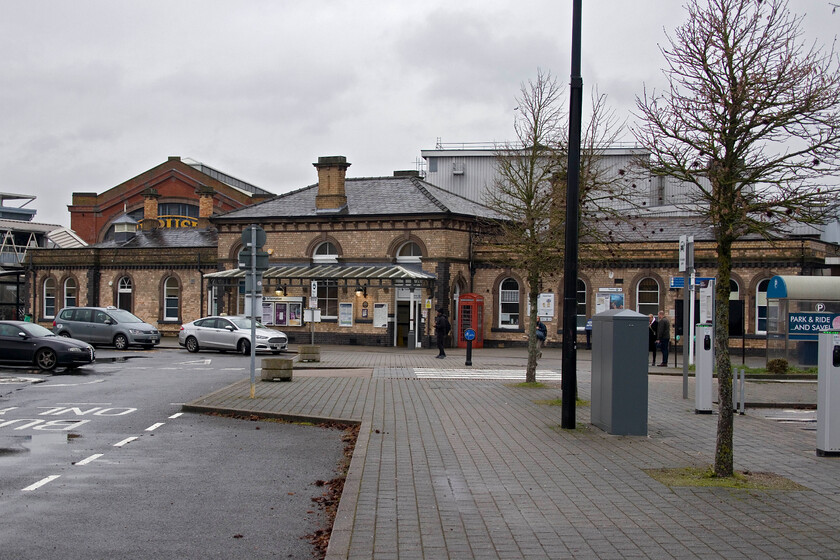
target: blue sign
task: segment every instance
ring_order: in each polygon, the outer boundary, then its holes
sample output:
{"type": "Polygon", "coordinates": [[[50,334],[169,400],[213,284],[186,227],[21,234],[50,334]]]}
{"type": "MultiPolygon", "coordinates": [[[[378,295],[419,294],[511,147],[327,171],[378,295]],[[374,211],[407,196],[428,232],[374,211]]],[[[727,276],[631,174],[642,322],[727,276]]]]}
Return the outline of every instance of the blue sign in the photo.
{"type": "Polygon", "coordinates": [[[476,338],[476,334],[475,330],[471,329],[466,329],[464,332],[464,336],[465,340],[470,341],[474,340],[476,338]]]}
{"type": "Polygon", "coordinates": [[[832,330],[840,325],[840,315],[832,313],[808,312],[790,312],[788,318],[788,331],[789,339],[794,340],[809,340],[818,341],[818,333],[832,330]]]}
{"type": "MultiPolygon", "coordinates": [[[[685,278],[681,276],[676,277],[670,277],[670,281],[669,286],[672,289],[680,289],[684,288],[685,284],[685,278]]],[[[713,277],[695,277],[695,286],[701,286],[705,284],[714,279],[713,277]]]]}

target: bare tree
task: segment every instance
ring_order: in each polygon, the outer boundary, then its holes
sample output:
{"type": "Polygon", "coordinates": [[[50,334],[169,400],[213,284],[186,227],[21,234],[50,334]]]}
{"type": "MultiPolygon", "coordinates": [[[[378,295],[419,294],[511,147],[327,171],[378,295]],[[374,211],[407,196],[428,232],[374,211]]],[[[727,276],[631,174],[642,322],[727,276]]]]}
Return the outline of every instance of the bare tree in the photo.
{"type": "MultiPolygon", "coordinates": [[[[539,71],[536,80],[521,85],[514,128],[516,140],[497,150],[497,179],[483,201],[500,214],[501,218],[495,222],[501,233],[496,239],[497,246],[494,259],[498,264],[522,271],[527,279],[529,305],[527,382],[536,382],[536,368],[539,355],[535,334],[539,295],[544,277],[562,270],[564,254],[567,147],[568,126],[562,87],[550,73],[539,71]]],[[[590,238],[598,238],[601,230],[594,225],[616,202],[627,198],[619,184],[621,179],[600,165],[604,149],[614,142],[622,127],[606,104],[606,97],[595,92],[592,96],[591,118],[585,129],[581,154],[581,174],[580,203],[583,215],[593,219],[581,221],[581,232],[588,231],[590,238]]]]}
{"type": "MultiPolygon", "coordinates": [[[[636,103],[643,124],[633,130],[637,140],[651,152],[648,169],[690,183],[696,196],[691,207],[713,227],[718,253],[716,300],[725,303],[729,298],[733,242],[748,232],[771,238],[793,222],[818,223],[825,221],[826,202],[837,199],[836,186],[826,185],[829,178],[838,174],[840,147],[840,75],[836,53],[802,43],[801,17],[789,13],[786,0],[688,0],[688,20],[667,38],[670,46],[661,49],[667,65],[663,71],[669,83],[667,91],[646,93],[636,103]]],[[[733,475],[732,371],[728,346],[729,306],[717,305],[715,312],[715,346],[719,393],[719,413],[714,468],[716,476],[733,475]]]]}

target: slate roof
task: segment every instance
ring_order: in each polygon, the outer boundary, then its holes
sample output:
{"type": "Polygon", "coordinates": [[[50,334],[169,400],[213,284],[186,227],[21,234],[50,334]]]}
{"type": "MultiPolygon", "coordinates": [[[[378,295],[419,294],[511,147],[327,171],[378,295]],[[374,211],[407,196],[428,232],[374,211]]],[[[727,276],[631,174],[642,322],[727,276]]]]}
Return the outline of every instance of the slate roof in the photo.
{"type": "MultiPolygon", "coordinates": [[[[671,242],[678,239],[681,235],[694,236],[694,241],[715,241],[714,232],[707,218],[700,216],[676,215],[659,215],[637,216],[629,219],[606,219],[598,224],[599,229],[608,233],[609,238],[617,242],[656,242],[660,241],[671,242]]],[[[793,232],[793,226],[787,226],[784,231],[778,231],[771,235],[775,238],[807,236],[805,237],[819,238],[819,230],[811,228],[793,232]]],[[[740,240],[757,240],[764,238],[755,232],[739,237],[740,240]]]]}
{"type": "Polygon", "coordinates": [[[378,216],[448,214],[493,218],[501,217],[491,208],[439,188],[416,177],[375,177],[371,178],[347,178],[345,184],[347,207],[340,211],[317,211],[315,204],[318,188],[317,184],[277,196],[278,197],[218,216],[212,220],[281,218],[304,217],[309,218],[327,215],[362,216],[378,216]]]}
{"type": "Polygon", "coordinates": [[[149,231],[138,231],[133,238],[123,243],[118,243],[112,240],[105,241],[90,246],[97,248],[158,248],[175,247],[179,248],[188,247],[216,247],[218,243],[218,232],[213,228],[161,228],[149,231]]]}

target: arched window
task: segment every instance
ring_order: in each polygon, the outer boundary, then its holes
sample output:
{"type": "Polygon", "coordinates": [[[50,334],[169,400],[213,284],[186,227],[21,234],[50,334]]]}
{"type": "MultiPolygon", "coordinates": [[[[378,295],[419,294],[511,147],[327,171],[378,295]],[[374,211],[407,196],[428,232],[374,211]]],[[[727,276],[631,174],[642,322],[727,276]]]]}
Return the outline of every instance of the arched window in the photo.
{"type": "Polygon", "coordinates": [[[659,303],[660,290],[659,283],[653,278],[644,278],[639,283],[637,287],[637,312],[647,315],[657,315],[659,308],[659,303]]]}
{"type": "Polygon", "coordinates": [[[170,276],[165,280],[163,288],[164,294],[164,310],[163,321],[178,321],[179,317],[179,310],[180,288],[177,278],[170,276]]]}
{"type": "Polygon", "coordinates": [[[587,317],[587,289],[586,284],[582,279],[578,278],[577,281],[577,309],[576,313],[577,317],[577,327],[585,328],[587,317]]]}
{"type": "Polygon", "coordinates": [[[51,318],[55,317],[56,309],[56,288],[57,288],[55,279],[51,278],[44,279],[43,288],[43,314],[44,318],[51,318]]]}
{"type": "Polygon", "coordinates": [[[729,296],[730,301],[735,301],[739,300],[739,287],[737,282],[731,279],[730,280],[730,298],[729,296]]]}
{"type": "Polygon", "coordinates": [[[132,282],[130,278],[126,276],[119,278],[117,293],[117,307],[124,310],[131,311],[132,309],[132,299],[133,291],[132,282]]]}
{"type": "Polygon", "coordinates": [[[422,252],[420,246],[414,242],[407,242],[400,247],[397,253],[397,263],[417,263],[421,262],[422,252]]]}
{"type": "Polygon", "coordinates": [[[499,300],[499,324],[500,328],[518,328],[520,324],[520,301],[519,284],[514,278],[507,278],[500,283],[499,300]]]}
{"type": "Polygon", "coordinates": [[[63,307],[73,307],[77,306],[77,284],[75,278],[67,278],[64,283],[64,294],[63,307]]]}
{"type": "Polygon", "coordinates": [[[756,295],[755,299],[756,309],[756,334],[766,334],[767,330],[767,291],[769,284],[769,279],[765,279],[760,281],[756,289],[756,295]]]}
{"type": "Polygon", "coordinates": [[[334,243],[326,241],[317,246],[313,254],[313,261],[317,263],[334,263],[338,262],[338,250],[334,243]]]}

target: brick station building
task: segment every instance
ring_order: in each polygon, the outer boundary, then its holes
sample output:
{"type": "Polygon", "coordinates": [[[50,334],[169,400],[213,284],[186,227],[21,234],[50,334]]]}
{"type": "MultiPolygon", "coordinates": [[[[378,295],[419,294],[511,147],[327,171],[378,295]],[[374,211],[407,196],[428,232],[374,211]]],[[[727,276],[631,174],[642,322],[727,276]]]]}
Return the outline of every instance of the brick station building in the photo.
{"type": "MultiPolygon", "coordinates": [[[[452,342],[464,346],[463,329],[468,326],[478,329],[478,342],[486,346],[524,346],[528,312],[526,276],[521,271],[498,267],[492,259],[497,246],[481,241],[493,230],[487,219],[497,215],[489,208],[423,181],[415,172],[398,172],[392,177],[346,179],[346,157],[318,158],[318,183],[212,219],[219,232],[219,267],[225,270],[207,276],[219,312],[240,313],[244,311],[243,271],[236,269],[242,229],[253,223],[265,228],[271,267],[264,273],[264,322],[278,324],[293,342],[309,342],[310,330],[297,316],[314,295],[322,317],[316,341],[351,344],[410,346],[415,339],[431,346],[434,308],[446,308],[458,338],[452,342]],[[422,276],[408,278],[405,270],[422,276]]],[[[587,318],[615,303],[648,315],[664,309],[676,327],[682,326],[673,316],[681,314],[683,290],[671,287],[671,278],[678,275],[678,239],[682,234],[694,235],[697,276],[715,276],[716,256],[712,231],[696,217],[651,215],[635,225],[604,223],[616,233],[615,257],[595,266],[586,264],[588,258],[604,252],[582,240],[577,312],[580,338],[587,318]]],[[[748,236],[734,245],[731,305],[734,327],[742,326],[744,335],[731,337],[733,348],[764,349],[766,325],[766,292],[769,279],[778,274],[830,274],[829,261],[836,262],[839,248],[811,232],[772,241],[748,236]]],[[[549,345],[561,343],[563,275],[559,272],[541,279],[540,314],[549,327],[549,345]]]]}

